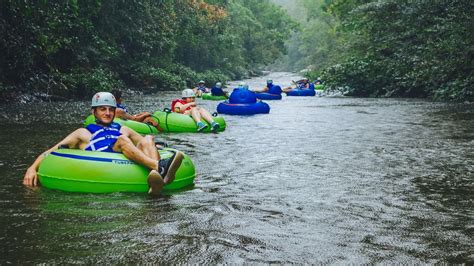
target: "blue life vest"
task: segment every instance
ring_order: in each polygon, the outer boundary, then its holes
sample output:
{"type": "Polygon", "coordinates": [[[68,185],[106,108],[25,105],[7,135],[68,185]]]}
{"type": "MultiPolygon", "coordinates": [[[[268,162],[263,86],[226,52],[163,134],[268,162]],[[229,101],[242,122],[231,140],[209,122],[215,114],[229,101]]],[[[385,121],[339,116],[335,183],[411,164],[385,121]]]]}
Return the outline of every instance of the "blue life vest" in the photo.
{"type": "Polygon", "coordinates": [[[271,83],[267,83],[266,86],[268,88],[267,93],[270,93],[271,90],[274,85],[271,83]]]}
{"type": "Polygon", "coordinates": [[[112,123],[107,127],[100,126],[95,124],[91,124],[86,127],[87,130],[92,133],[90,143],[86,146],[85,150],[93,151],[110,152],[116,152],[112,148],[121,134],[120,130],[121,126],[117,123],[112,123]]]}
{"type": "Polygon", "coordinates": [[[268,93],[273,94],[281,94],[282,92],[282,90],[280,86],[278,85],[273,85],[271,86],[273,87],[269,88],[268,93]]]}
{"type": "Polygon", "coordinates": [[[300,84],[299,82],[297,88],[300,89],[308,89],[306,87],[306,83],[302,82],[300,84]]]}
{"type": "Polygon", "coordinates": [[[127,113],[129,113],[127,107],[124,105],[118,103],[116,104],[117,108],[121,108],[122,109],[127,113]]]}
{"type": "Polygon", "coordinates": [[[223,96],[225,95],[223,90],[221,89],[223,88],[212,87],[211,90],[211,94],[214,96],[223,96]]]}
{"type": "Polygon", "coordinates": [[[203,92],[207,92],[207,88],[204,86],[198,86],[197,89],[203,92]]]}

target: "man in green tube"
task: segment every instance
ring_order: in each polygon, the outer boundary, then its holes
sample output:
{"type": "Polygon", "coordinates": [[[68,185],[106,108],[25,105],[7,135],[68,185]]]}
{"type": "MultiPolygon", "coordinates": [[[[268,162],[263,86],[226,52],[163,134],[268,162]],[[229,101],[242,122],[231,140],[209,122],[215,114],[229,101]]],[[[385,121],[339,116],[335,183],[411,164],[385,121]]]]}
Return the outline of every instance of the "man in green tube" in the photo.
{"type": "Polygon", "coordinates": [[[93,96],[91,105],[92,113],[96,119],[96,124],[92,124],[84,128],[80,128],[71,133],[58,143],[36,158],[34,162],[27,170],[24,176],[23,183],[28,186],[38,186],[38,180],[37,171],[41,162],[45,156],[61,147],[94,151],[123,153],[129,159],[150,169],[148,177],[149,194],[154,196],[159,195],[164,185],[170,183],[174,180],[176,172],[184,158],[184,154],[178,151],[169,160],[160,160],[160,156],[151,135],[143,137],[131,129],[113,122],[115,116],[116,104],[115,96],[108,92],[99,92],[93,96]]]}
{"type": "Polygon", "coordinates": [[[117,103],[117,107],[115,111],[115,117],[125,120],[131,120],[139,122],[146,123],[155,127],[159,132],[163,132],[163,130],[160,126],[158,122],[152,119],[152,114],[148,112],[142,112],[138,114],[132,115],[129,112],[128,108],[124,105],[122,103],[122,92],[119,90],[113,90],[111,93],[113,94],[115,98],[117,103]]]}

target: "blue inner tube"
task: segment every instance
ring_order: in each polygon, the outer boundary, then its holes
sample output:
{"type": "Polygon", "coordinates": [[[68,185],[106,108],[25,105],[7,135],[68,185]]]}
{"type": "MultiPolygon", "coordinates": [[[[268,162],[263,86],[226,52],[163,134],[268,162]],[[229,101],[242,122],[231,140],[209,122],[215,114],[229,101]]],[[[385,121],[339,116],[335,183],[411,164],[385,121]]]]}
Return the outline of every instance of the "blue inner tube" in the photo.
{"type": "Polygon", "coordinates": [[[273,85],[268,91],[268,93],[273,94],[281,94],[282,92],[282,90],[280,86],[278,85],[273,85]]]}
{"type": "Polygon", "coordinates": [[[282,99],[282,95],[281,94],[277,94],[267,93],[263,92],[265,93],[256,93],[256,97],[259,99],[264,100],[280,100],[282,99]]]}
{"type": "Polygon", "coordinates": [[[256,103],[257,99],[254,92],[250,91],[246,89],[241,89],[238,88],[234,89],[229,98],[229,103],[236,104],[245,104],[256,103]]]}
{"type": "Polygon", "coordinates": [[[242,104],[236,104],[230,103],[227,101],[223,102],[221,102],[217,107],[217,112],[222,114],[237,115],[247,115],[260,114],[269,113],[270,111],[270,107],[267,103],[261,102],[242,104]]]}
{"type": "Polygon", "coordinates": [[[295,89],[287,93],[287,96],[315,96],[316,93],[315,90],[309,89],[295,89]]]}

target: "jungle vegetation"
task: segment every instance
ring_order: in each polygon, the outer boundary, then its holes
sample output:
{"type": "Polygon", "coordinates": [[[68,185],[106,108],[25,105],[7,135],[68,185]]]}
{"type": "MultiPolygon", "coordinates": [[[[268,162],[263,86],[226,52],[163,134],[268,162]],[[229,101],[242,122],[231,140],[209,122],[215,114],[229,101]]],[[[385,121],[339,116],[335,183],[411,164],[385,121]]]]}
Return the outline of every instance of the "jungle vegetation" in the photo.
{"type": "Polygon", "coordinates": [[[200,79],[205,79],[210,86],[214,82],[240,78],[252,74],[271,63],[286,52],[284,42],[296,24],[282,9],[266,0],[95,0],[27,1],[5,0],[0,2],[0,30],[3,36],[0,40],[1,61],[0,70],[0,95],[5,96],[22,93],[55,95],[61,97],[88,98],[94,92],[123,87],[138,88],[146,92],[154,92],[160,90],[176,90],[192,86],[200,79]]]}
{"type": "Polygon", "coordinates": [[[193,85],[197,80],[204,79],[210,85],[215,82],[247,77],[269,66],[274,69],[298,71],[307,69],[306,75],[312,79],[323,77],[328,89],[339,90],[347,95],[369,97],[415,97],[461,101],[473,101],[474,63],[474,1],[459,0],[222,0],[100,0],[26,1],[0,0],[0,31],[3,37],[0,41],[0,96],[10,96],[24,93],[52,95],[63,97],[88,98],[93,92],[126,87],[136,88],[145,92],[155,92],[161,90],[179,90],[193,85]]]}
{"type": "Polygon", "coordinates": [[[418,1],[404,0],[274,0],[274,2],[293,9],[290,14],[299,21],[301,28],[287,43],[289,52],[279,66],[289,67],[294,70],[310,69],[307,75],[313,79],[321,76],[326,82],[327,87],[343,91],[346,95],[382,97],[418,97],[435,99],[460,101],[465,100],[474,101],[473,83],[474,79],[474,2],[463,0],[422,0],[418,1]]]}

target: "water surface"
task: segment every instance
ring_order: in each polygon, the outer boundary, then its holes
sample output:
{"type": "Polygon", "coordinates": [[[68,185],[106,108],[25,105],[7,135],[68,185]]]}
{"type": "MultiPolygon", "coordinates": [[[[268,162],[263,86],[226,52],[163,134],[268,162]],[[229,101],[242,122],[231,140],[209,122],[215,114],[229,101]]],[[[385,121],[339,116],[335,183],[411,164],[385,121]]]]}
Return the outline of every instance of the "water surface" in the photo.
{"type": "MultiPolygon", "coordinates": [[[[392,99],[369,99],[338,97],[285,97],[280,101],[271,101],[271,114],[246,117],[225,116],[228,126],[225,132],[218,134],[165,134],[161,137],[171,145],[190,155],[196,165],[198,176],[193,189],[154,199],[142,194],[115,193],[102,195],[68,193],[40,188],[34,192],[22,186],[21,181],[25,170],[37,155],[80,126],[88,111],[89,101],[33,104],[8,103],[0,106],[0,120],[4,126],[0,129],[0,198],[2,230],[0,234],[0,264],[15,263],[200,263],[204,264],[257,262],[268,263],[401,263],[473,262],[473,171],[474,109],[472,104],[439,103],[420,100],[392,99]]],[[[179,92],[166,92],[153,95],[127,95],[126,103],[133,111],[152,111],[166,107],[179,92]]],[[[289,85],[288,81],[299,77],[290,73],[273,73],[269,76],[247,80],[251,87],[263,86],[270,76],[276,84],[289,85]]],[[[218,102],[200,101],[208,109],[215,110],[218,102]]]]}

